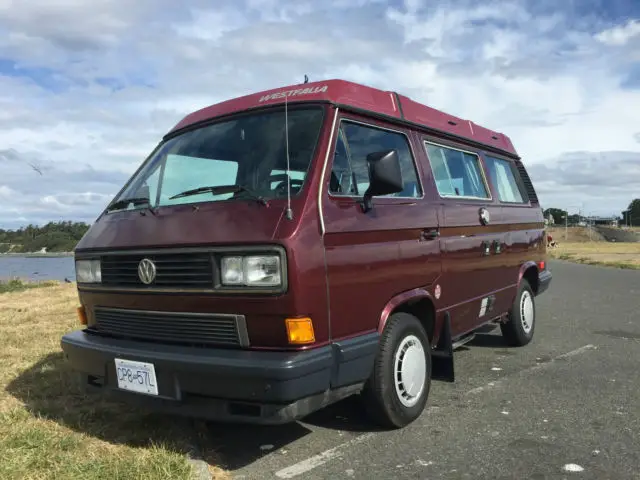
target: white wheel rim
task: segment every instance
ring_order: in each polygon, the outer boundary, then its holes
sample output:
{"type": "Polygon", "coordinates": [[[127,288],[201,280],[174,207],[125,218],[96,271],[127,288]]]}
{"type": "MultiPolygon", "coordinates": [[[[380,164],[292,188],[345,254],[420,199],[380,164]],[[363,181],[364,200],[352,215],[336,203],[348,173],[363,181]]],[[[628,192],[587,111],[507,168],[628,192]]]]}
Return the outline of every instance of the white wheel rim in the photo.
{"type": "Polygon", "coordinates": [[[526,334],[530,333],[533,327],[535,317],[534,312],[534,306],[532,297],[529,291],[525,290],[521,296],[520,305],[520,318],[523,329],[526,334]]]}
{"type": "Polygon", "coordinates": [[[415,335],[409,335],[402,340],[395,353],[394,370],[394,377],[396,393],[401,403],[406,407],[410,407],[416,404],[422,395],[424,388],[426,373],[426,362],[424,349],[420,340],[415,335]]]}

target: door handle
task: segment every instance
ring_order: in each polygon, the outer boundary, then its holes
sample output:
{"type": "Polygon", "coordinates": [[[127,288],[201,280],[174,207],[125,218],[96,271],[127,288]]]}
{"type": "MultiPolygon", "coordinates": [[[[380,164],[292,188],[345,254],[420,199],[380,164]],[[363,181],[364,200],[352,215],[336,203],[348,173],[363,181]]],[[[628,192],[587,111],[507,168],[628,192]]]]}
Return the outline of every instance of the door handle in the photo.
{"type": "Polygon", "coordinates": [[[421,232],[420,236],[421,240],[433,240],[439,237],[440,233],[438,229],[426,229],[421,232]]]}

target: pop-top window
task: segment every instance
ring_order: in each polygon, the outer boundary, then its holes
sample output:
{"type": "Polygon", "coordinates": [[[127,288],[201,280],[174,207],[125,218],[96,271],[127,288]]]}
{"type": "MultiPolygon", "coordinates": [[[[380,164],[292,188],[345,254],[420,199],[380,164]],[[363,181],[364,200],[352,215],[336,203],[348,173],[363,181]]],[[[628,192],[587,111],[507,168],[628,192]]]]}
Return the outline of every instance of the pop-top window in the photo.
{"type": "Polygon", "coordinates": [[[284,110],[243,115],[231,120],[223,121],[180,134],[161,145],[140,170],[129,182],[121,194],[111,203],[110,210],[143,207],[149,205],[154,207],[191,203],[230,200],[254,197],[266,199],[286,198],[289,182],[291,187],[291,195],[295,196],[303,187],[316,146],[323,118],[323,108],[290,108],[288,113],[289,177],[287,177],[286,130],[284,110]]]}

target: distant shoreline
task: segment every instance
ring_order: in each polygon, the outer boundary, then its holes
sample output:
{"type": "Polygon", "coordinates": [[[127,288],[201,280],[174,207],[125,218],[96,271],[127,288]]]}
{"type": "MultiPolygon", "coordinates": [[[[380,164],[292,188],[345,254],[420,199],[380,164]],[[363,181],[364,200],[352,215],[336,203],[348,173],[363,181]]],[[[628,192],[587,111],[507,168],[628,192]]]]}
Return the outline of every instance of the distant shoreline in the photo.
{"type": "Polygon", "coordinates": [[[40,252],[19,252],[21,253],[15,252],[17,253],[0,253],[0,256],[23,257],[69,257],[75,254],[72,252],[48,252],[44,253],[40,252]]]}

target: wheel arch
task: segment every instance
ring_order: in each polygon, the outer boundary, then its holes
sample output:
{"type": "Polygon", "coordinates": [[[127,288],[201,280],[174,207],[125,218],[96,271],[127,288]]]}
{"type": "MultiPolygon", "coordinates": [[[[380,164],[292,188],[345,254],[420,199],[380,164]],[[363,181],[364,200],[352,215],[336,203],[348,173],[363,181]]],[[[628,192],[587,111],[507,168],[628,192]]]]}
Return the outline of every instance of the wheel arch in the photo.
{"type": "Polygon", "coordinates": [[[417,318],[425,329],[431,345],[434,346],[434,342],[437,341],[436,316],[435,304],[432,296],[426,289],[418,288],[401,293],[389,300],[382,311],[378,326],[378,332],[382,333],[390,316],[394,313],[398,312],[402,312],[411,314],[417,318]]]}
{"type": "Polygon", "coordinates": [[[535,296],[538,294],[539,288],[539,268],[537,263],[533,261],[526,261],[520,268],[517,285],[519,288],[523,279],[526,279],[529,284],[533,290],[535,296]]]}

